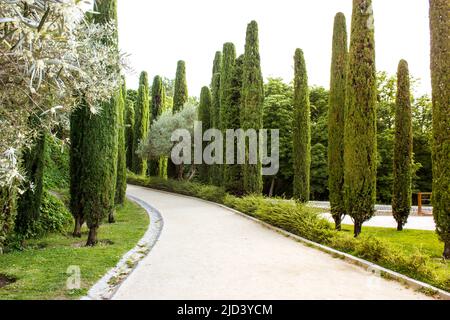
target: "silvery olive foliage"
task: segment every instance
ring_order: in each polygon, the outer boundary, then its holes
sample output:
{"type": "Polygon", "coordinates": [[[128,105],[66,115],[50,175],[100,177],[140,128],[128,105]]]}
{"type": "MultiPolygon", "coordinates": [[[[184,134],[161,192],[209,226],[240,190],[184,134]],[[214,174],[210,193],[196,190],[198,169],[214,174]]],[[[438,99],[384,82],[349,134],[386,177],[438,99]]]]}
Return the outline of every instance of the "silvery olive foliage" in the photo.
{"type": "Polygon", "coordinates": [[[110,98],[117,90],[120,83],[120,68],[126,66],[123,57],[117,50],[117,28],[115,23],[103,24],[95,24],[86,19],[87,10],[92,7],[91,1],[71,0],[0,0],[0,187],[19,187],[24,180],[21,170],[20,157],[21,150],[30,146],[35,136],[44,130],[49,130],[55,125],[65,126],[68,122],[68,114],[78,105],[81,98],[88,104],[94,117],[99,110],[100,102],[110,98]]]}
{"type": "Polygon", "coordinates": [[[170,156],[171,150],[175,143],[171,141],[172,133],[180,129],[185,129],[189,131],[192,137],[194,133],[194,125],[197,120],[197,106],[187,103],[182,110],[174,114],[169,110],[165,111],[152,125],[151,129],[146,139],[140,143],[137,152],[142,158],[151,159],[158,159],[162,156],[170,156]]]}

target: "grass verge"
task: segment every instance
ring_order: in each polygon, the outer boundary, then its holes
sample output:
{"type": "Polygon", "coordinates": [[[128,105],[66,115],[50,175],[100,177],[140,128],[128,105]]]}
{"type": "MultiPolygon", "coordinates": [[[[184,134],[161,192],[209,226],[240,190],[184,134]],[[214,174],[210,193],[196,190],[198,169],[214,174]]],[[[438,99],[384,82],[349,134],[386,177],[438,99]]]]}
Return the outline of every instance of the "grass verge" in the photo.
{"type": "Polygon", "coordinates": [[[14,251],[0,256],[0,274],[16,279],[16,281],[0,289],[0,299],[37,300],[60,299],[76,299],[85,295],[91,286],[97,282],[109,269],[115,266],[124,254],[134,247],[144,234],[148,227],[149,219],[144,209],[132,202],[126,202],[124,206],[117,209],[116,224],[104,224],[99,230],[99,236],[100,244],[96,247],[90,248],[84,246],[87,236],[87,229],[83,230],[83,238],[79,239],[59,234],[51,234],[42,239],[27,241],[24,251],[14,251]],[[66,284],[70,276],[67,272],[70,266],[79,266],[81,278],[81,288],[76,290],[66,290],[66,284]]]}
{"type": "Polygon", "coordinates": [[[176,193],[192,196],[222,204],[277,227],[307,239],[366,260],[415,279],[445,290],[450,292],[450,262],[442,260],[443,245],[433,231],[407,230],[399,233],[393,229],[364,227],[362,235],[355,239],[352,235],[351,226],[344,226],[343,232],[336,232],[330,223],[319,217],[319,211],[290,201],[279,201],[279,199],[269,199],[257,196],[249,196],[240,198],[229,195],[221,188],[192,182],[185,182],[143,177],[129,174],[128,182],[133,184],[176,193]]]}

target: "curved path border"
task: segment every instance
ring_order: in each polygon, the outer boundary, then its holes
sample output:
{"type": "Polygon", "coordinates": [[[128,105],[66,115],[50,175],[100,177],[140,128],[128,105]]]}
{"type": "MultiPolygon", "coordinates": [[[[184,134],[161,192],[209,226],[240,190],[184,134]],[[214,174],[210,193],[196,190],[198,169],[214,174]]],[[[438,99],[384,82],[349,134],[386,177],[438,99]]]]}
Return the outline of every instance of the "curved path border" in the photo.
{"type": "MultiPolygon", "coordinates": [[[[129,195],[128,198],[138,204],[146,210],[150,217],[150,223],[149,228],[136,247],[123,256],[119,263],[91,288],[84,300],[105,300],[112,299],[120,287],[136,268],[141,260],[145,258],[157,242],[161,233],[164,223],[163,218],[158,210],[139,198],[129,195]]],[[[192,199],[220,207],[251,221],[301,243],[336,257],[363,268],[381,277],[395,280],[403,284],[407,287],[420,291],[441,299],[450,300],[450,293],[444,291],[422,282],[410,278],[367,261],[313,242],[285,231],[223,205],[213,202],[189,196],[148,188],[147,189],[172,195],[192,199]]]]}
{"type": "Polygon", "coordinates": [[[110,300],[126,279],[137,267],[139,263],[151,250],[157,242],[163,228],[164,222],[163,218],[159,211],[147,203],[131,195],[127,194],[127,198],[145,209],[148,215],[150,220],[148,229],[142,238],[135,247],[126,253],[121,259],[116,266],[112,269],[104,276],[91,288],[86,296],[81,299],[83,300],[110,300]]]}

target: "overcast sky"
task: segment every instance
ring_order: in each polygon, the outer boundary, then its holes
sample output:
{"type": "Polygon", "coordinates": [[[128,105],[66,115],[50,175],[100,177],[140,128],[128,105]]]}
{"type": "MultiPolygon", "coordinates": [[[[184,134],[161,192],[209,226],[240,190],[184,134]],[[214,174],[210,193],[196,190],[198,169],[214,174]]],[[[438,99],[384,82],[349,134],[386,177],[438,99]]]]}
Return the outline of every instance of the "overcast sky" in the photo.
{"type": "MultiPolygon", "coordinates": [[[[146,0],[118,0],[120,41],[121,50],[129,54],[129,60],[136,73],[127,75],[127,85],[132,88],[137,88],[139,72],[143,70],[148,71],[151,80],[156,74],[174,79],[177,60],[186,60],[189,95],[199,96],[201,87],[210,83],[212,64],[215,52],[222,49],[223,42],[233,42],[236,46],[238,55],[244,52],[246,25],[252,20],[256,20],[259,25],[260,49],[263,77],[281,77],[289,83],[293,77],[293,56],[296,48],[302,48],[305,53],[310,85],[319,85],[329,88],[332,34],[334,15],[341,10],[346,16],[349,30],[351,18],[352,0],[177,0],[150,1],[146,0]]],[[[429,64],[429,47],[428,0],[373,0],[375,23],[377,70],[395,73],[400,59],[404,58],[409,62],[411,75],[421,79],[419,94],[431,92],[429,64]]]]}

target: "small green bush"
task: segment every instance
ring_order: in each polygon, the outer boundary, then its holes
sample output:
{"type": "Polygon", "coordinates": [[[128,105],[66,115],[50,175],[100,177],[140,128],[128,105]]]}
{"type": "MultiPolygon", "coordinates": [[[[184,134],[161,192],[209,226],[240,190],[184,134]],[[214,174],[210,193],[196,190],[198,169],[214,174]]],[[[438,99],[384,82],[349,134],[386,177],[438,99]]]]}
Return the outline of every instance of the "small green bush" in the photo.
{"type": "Polygon", "coordinates": [[[66,232],[69,227],[73,224],[73,218],[71,214],[68,210],[63,201],[48,192],[45,192],[41,206],[41,213],[40,218],[37,222],[35,226],[34,231],[37,236],[43,236],[50,233],[62,233],[66,232]]]}

